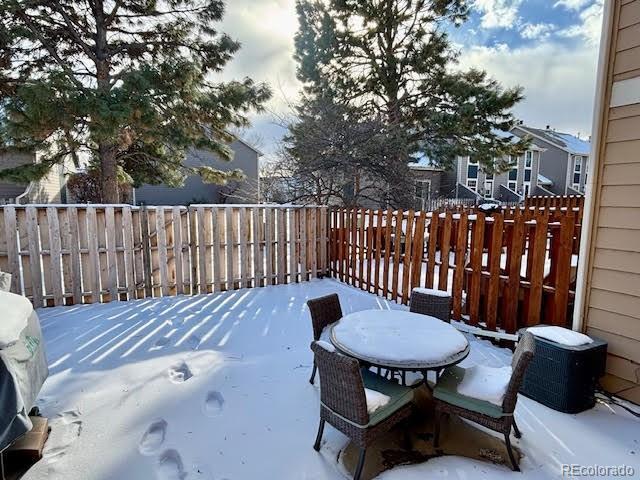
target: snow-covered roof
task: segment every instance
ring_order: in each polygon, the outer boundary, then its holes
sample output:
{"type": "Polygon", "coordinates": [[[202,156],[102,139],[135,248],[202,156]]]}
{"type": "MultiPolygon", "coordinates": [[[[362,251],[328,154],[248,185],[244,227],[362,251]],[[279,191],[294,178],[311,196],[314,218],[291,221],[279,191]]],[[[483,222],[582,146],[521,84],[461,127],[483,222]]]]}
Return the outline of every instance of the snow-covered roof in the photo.
{"type": "Polygon", "coordinates": [[[590,141],[582,139],[574,135],[567,133],[559,132],[549,129],[540,129],[531,127],[524,125],[518,125],[517,128],[520,128],[529,133],[566,151],[571,154],[578,155],[590,155],[590,141]]]}
{"type": "Polygon", "coordinates": [[[418,153],[413,157],[415,161],[408,162],[408,166],[413,169],[424,170],[442,171],[443,169],[435,166],[430,158],[426,154],[422,153],[418,153]]]}
{"type": "Polygon", "coordinates": [[[549,186],[553,185],[553,181],[543,175],[539,173],[538,174],[538,179],[537,177],[538,184],[542,185],[546,185],[549,186]]]}
{"type": "Polygon", "coordinates": [[[579,138],[573,135],[566,133],[557,132],[553,132],[553,136],[560,138],[570,151],[571,153],[581,155],[590,155],[590,142],[579,138]]]}

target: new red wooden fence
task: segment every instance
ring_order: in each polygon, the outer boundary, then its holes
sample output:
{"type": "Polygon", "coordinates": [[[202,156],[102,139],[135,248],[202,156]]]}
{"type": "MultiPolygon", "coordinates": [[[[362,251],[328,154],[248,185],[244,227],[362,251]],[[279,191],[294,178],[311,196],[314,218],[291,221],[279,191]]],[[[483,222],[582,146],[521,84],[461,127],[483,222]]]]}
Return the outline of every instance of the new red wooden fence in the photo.
{"type": "Polygon", "coordinates": [[[358,209],[338,209],[330,212],[329,249],[330,274],[341,280],[364,290],[407,304],[413,287],[422,286],[450,291],[453,298],[453,318],[492,330],[503,330],[511,334],[521,327],[542,323],[568,326],[571,318],[580,229],[574,210],[529,209],[516,208],[486,216],[482,213],[454,212],[378,211],[358,209]]]}

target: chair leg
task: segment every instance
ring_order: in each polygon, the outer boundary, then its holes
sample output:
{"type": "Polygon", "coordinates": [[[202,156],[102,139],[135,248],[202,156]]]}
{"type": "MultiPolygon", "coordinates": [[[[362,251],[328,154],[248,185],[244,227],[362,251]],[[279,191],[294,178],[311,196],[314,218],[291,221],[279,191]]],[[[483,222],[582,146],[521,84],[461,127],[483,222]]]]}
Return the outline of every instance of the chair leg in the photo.
{"type": "Polygon", "coordinates": [[[318,430],[315,442],[313,448],[317,451],[321,450],[320,449],[320,445],[322,438],[325,424],[325,420],[321,419],[320,421],[318,430]]]}
{"type": "Polygon", "coordinates": [[[505,441],[510,460],[512,465],[512,469],[515,471],[520,471],[520,469],[517,463],[516,462],[515,457],[513,453],[511,444],[509,436],[509,433],[505,433],[505,441]]]}
{"type": "Polygon", "coordinates": [[[366,448],[361,448],[360,453],[359,459],[354,475],[353,479],[355,480],[359,480],[363,469],[365,460],[366,452],[366,448]]]}
{"type": "Polygon", "coordinates": [[[439,448],[440,426],[442,414],[440,410],[436,409],[435,412],[435,416],[434,421],[435,425],[434,440],[434,448],[439,448]]]}
{"type": "Polygon", "coordinates": [[[515,417],[513,417],[512,423],[515,437],[519,439],[522,435],[521,432],[518,427],[515,420],[515,417]]]}
{"type": "Polygon", "coordinates": [[[313,386],[314,382],[315,374],[316,374],[317,366],[314,361],[314,363],[311,376],[309,381],[313,386]]]}

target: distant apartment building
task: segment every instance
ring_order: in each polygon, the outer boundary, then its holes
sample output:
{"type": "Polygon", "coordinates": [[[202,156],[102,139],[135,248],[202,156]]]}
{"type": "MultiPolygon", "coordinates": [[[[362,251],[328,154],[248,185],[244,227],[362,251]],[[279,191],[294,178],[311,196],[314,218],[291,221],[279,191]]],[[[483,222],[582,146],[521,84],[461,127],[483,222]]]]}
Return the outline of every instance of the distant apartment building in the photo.
{"type": "Polygon", "coordinates": [[[425,156],[408,165],[413,173],[416,202],[416,206],[438,198],[464,198],[481,200],[496,200],[510,202],[517,202],[531,195],[584,195],[589,166],[589,155],[590,143],[573,135],[554,131],[548,128],[543,130],[519,124],[509,132],[500,133],[515,142],[528,137],[531,141],[529,148],[522,155],[503,158],[513,167],[506,171],[492,173],[471,156],[461,156],[457,158],[451,170],[447,171],[437,167],[425,156]]]}
{"type": "Polygon", "coordinates": [[[528,136],[536,147],[543,151],[540,162],[538,182],[542,194],[569,195],[581,195],[585,193],[589,168],[590,142],[571,134],[559,132],[548,127],[544,129],[535,128],[521,124],[513,127],[512,132],[519,136],[528,136]]]}

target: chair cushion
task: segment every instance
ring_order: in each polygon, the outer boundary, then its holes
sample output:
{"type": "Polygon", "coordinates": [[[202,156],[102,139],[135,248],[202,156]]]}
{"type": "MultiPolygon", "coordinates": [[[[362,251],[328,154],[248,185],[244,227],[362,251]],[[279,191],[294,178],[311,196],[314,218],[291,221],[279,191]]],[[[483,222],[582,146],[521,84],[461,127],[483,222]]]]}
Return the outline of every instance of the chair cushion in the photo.
{"type": "Polygon", "coordinates": [[[458,386],[463,380],[465,373],[465,369],[457,366],[454,366],[446,369],[440,377],[433,391],[434,398],[464,409],[469,410],[496,418],[500,418],[506,415],[502,412],[502,407],[486,401],[463,395],[458,392],[458,386]]]}
{"type": "Polygon", "coordinates": [[[368,426],[374,426],[387,418],[399,409],[410,403],[413,399],[413,390],[409,387],[403,386],[388,380],[368,370],[361,370],[363,380],[365,388],[377,391],[390,398],[389,402],[385,405],[378,408],[374,413],[370,415],[370,420],[368,426]]]}

